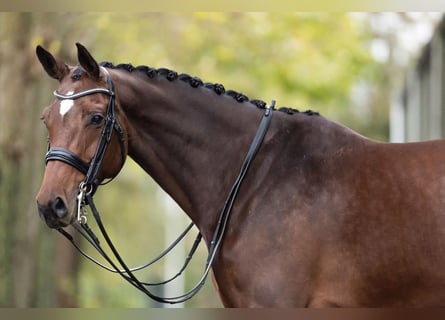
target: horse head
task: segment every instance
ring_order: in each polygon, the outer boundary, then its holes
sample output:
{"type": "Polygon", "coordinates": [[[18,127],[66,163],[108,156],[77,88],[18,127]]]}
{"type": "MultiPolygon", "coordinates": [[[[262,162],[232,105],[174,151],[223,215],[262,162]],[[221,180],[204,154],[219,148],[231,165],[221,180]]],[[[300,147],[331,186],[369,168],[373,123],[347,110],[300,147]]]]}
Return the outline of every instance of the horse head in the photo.
{"type": "Polygon", "coordinates": [[[46,158],[47,163],[41,187],[36,197],[39,213],[49,227],[54,228],[64,227],[74,222],[76,217],[77,199],[80,184],[88,192],[94,192],[99,184],[106,179],[114,178],[122,168],[127,152],[126,121],[119,107],[119,103],[114,94],[113,82],[107,70],[99,65],[83,45],[77,44],[79,66],[69,66],[38,45],[36,51],[38,59],[49,76],[59,81],[59,87],[54,93],[56,99],[43,111],[42,118],[48,130],[49,149],[46,158]],[[116,130],[120,134],[113,134],[116,130]]]}

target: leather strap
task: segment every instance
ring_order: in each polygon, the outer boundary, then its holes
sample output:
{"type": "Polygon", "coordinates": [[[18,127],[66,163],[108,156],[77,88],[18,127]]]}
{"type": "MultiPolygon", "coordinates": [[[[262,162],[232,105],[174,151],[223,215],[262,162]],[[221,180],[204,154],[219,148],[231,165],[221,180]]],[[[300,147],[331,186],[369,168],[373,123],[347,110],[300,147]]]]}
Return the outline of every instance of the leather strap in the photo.
{"type": "Polygon", "coordinates": [[[61,161],[66,163],[74,167],[78,170],[85,175],[88,171],[89,167],[89,164],[83,161],[79,156],[72,152],[64,148],[56,147],[51,147],[46,154],[45,159],[46,165],[50,161],[61,161]]]}

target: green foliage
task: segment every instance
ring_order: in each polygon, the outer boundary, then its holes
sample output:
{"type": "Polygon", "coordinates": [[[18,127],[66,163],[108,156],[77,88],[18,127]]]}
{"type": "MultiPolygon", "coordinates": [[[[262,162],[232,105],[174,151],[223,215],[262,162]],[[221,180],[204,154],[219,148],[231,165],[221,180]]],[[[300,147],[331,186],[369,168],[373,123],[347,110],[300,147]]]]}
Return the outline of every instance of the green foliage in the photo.
{"type": "Polygon", "coordinates": [[[350,93],[351,86],[361,78],[365,78],[367,82],[373,83],[380,67],[373,61],[368,49],[368,34],[364,26],[346,14],[249,13],[197,13],[193,14],[145,13],[138,15],[107,14],[103,15],[89,14],[82,18],[88,21],[93,32],[88,32],[88,43],[97,57],[116,62],[130,62],[134,64],[146,64],[156,67],[167,67],[201,77],[206,81],[223,83],[226,87],[241,91],[251,98],[259,98],[268,102],[275,98],[278,104],[296,108],[316,110],[331,118],[347,122],[351,114],[350,93]]]}

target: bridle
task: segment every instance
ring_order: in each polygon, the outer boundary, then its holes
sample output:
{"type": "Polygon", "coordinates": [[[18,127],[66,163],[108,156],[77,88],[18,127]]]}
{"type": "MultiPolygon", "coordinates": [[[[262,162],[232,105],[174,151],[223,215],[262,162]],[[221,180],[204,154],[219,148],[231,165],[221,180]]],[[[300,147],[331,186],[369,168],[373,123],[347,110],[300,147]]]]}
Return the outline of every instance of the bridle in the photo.
{"type": "Polygon", "coordinates": [[[275,101],[272,101],[271,106],[266,106],[264,113],[254,138],[246,155],[239,174],[232,187],[220,213],[214,233],[208,249],[209,253],[206,262],[202,277],[192,289],[182,295],[174,297],[163,297],[153,294],[147,287],[167,284],[181,275],[192,258],[202,238],[201,232],[198,234],[187,257],[180,271],[170,279],[156,283],[141,282],[133,273],[151,265],[162,258],[182,240],[194,224],[190,223],[183,233],[164,251],[157,257],[143,265],[135,268],[129,268],[116,249],[107,233],[93,200],[93,196],[99,184],[97,177],[114,129],[118,133],[121,145],[123,164],[126,156],[123,131],[115,115],[115,96],[114,87],[111,77],[105,68],[101,67],[106,76],[108,88],[94,88],[70,95],[64,95],[55,91],[54,96],[60,100],[70,99],[74,100],[91,94],[102,93],[110,96],[104,125],[95,154],[90,163],[86,163],[77,155],[66,149],[58,147],[49,148],[45,158],[46,163],[50,161],[62,161],[74,167],[85,175],[84,180],[80,183],[77,198],[77,220],[72,225],[99,253],[108,263],[111,267],[104,265],[84,252],[68,232],[61,228],[57,230],[68,239],[82,255],[106,270],[117,273],[142,292],[157,302],[174,304],[183,302],[193,297],[203,286],[207,277],[222,241],[232,208],[242,182],[250,166],[262,143],[272,117],[275,101]],[[86,206],[89,206],[102,235],[118,263],[116,263],[103,249],[98,238],[87,224],[86,211],[86,206]]]}
{"type": "Polygon", "coordinates": [[[62,161],[72,166],[85,175],[85,177],[82,183],[83,188],[95,190],[98,185],[97,177],[100,169],[114,129],[118,133],[121,146],[121,160],[123,166],[126,156],[123,130],[116,117],[115,110],[115,97],[114,86],[111,77],[106,69],[101,67],[105,74],[107,82],[108,88],[96,88],[69,95],[64,95],[54,90],[54,96],[60,100],[75,100],[85,96],[101,93],[109,96],[109,99],[105,121],[97,149],[90,163],[86,163],[76,154],[64,148],[58,147],[49,148],[45,158],[46,164],[49,161],[62,161]]]}

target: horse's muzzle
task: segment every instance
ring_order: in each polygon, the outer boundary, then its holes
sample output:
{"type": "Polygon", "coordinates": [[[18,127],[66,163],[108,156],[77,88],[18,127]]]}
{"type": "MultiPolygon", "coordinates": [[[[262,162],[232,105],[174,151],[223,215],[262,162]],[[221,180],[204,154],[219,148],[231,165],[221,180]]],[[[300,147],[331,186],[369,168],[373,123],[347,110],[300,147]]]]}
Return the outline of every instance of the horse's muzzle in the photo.
{"type": "Polygon", "coordinates": [[[67,219],[69,214],[67,206],[64,200],[59,197],[54,198],[56,199],[49,201],[48,205],[43,205],[37,202],[40,217],[43,219],[50,228],[57,228],[64,227],[70,224],[67,219]]]}

